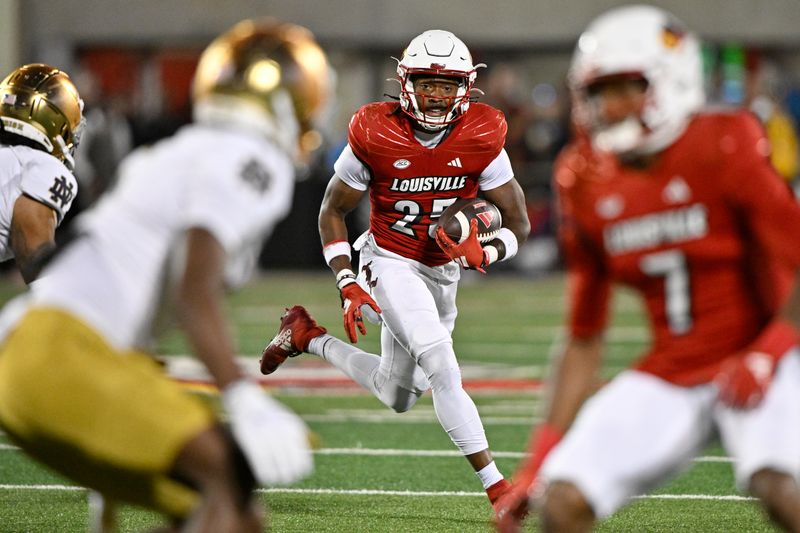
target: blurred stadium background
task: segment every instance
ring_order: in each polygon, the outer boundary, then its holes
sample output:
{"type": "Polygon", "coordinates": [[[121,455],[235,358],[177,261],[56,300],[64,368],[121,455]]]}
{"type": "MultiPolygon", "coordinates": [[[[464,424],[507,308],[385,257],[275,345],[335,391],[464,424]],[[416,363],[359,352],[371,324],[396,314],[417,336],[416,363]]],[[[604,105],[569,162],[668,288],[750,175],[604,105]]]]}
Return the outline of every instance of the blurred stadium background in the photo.
{"type": "MultiPolygon", "coordinates": [[[[270,15],[309,27],[327,50],[338,75],[337,103],[325,125],[323,149],[297,185],[293,212],[266,244],[260,262],[270,273],[230,300],[241,353],[253,358],[273,331],[283,306],[302,302],[336,335],[343,336],[335,288],[321,256],[315,217],[334,162],[346,139],[347,120],[360,105],[395,93],[393,60],[411,38],[429,27],[452,30],[469,45],[477,61],[488,63],[476,85],[485,92],[484,100],[504,110],[510,125],[507,147],[518,179],[525,189],[532,226],[531,240],[511,263],[498,265],[489,277],[468,276],[459,294],[460,315],[455,340],[470,392],[475,395],[501,468],[510,473],[517,464],[540,400],[538,384],[559,341],[564,288],[554,239],[549,183],[552,160],[568,137],[568,102],[563,82],[574,44],[582,28],[596,15],[623,2],[611,0],[312,0],[0,0],[0,71],[7,72],[22,63],[43,61],[62,67],[73,77],[87,104],[88,131],[81,146],[76,172],[82,185],[77,213],[113,185],[116,165],[132,149],[172,133],[190,117],[188,92],[198,53],[217,34],[243,18],[270,15]]],[[[437,423],[427,396],[412,413],[397,417],[327,373],[328,365],[301,356],[265,384],[300,413],[322,440],[315,474],[296,488],[266,493],[275,531],[489,531],[490,509],[437,423]],[[320,378],[317,390],[297,390],[291,380],[307,369],[320,378]]],[[[775,165],[790,183],[798,178],[797,124],[800,120],[800,2],[796,0],[673,0],[653,2],[679,16],[704,38],[708,94],[710,101],[752,108],[762,118],[773,140],[775,165]]],[[[656,494],[645,496],[599,531],[770,531],[753,505],[735,491],[729,464],[714,445],[692,470],[656,494]]],[[[86,531],[86,494],[35,465],[0,436],[0,501],[0,531],[86,531]]],[[[609,377],[623,368],[648,340],[638,302],[625,294],[617,299],[604,376],[609,377]]],[[[183,356],[189,349],[177,335],[167,334],[161,342],[163,354],[183,356]]],[[[148,514],[126,514],[125,532],[155,523],[148,514]]],[[[0,302],[23,289],[14,277],[0,284],[0,302]]],[[[373,328],[363,342],[365,349],[378,350],[378,332],[373,328]]],[[[359,233],[366,222],[365,212],[353,213],[352,230],[359,233]]],[[[184,357],[172,357],[169,364],[181,365],[184,357]]]]}
{"type": "MultiPolygon", "coordinates": [[[[470,46],[477,61],[489,64],[479,75],[477,86],[486,93],[483,100],[505,110],[510,126],[507,147],[518,179],[525,189],[532,223],[532,241],[507,268],[533,274],[559,266],[553,243],[549,185],[551,163],[568,135],[564,77],[574,43],[582,28],[599,13],[622,2],[614,0],[505,0],[496,3],[479,0],[331,0],[320,2],[308,0],[135,0],[0,0],[0,71],[7,72],[22,62],[44,61],[59,66],[71,74],[86,101],[89,124],[76,172],[82,184],[79,208],[87,205],[113,183],[116,164],[132,147],[152,142],[176,129],[189,118],[188,89],[198,55],[211,38],[242,18],[270,15],[309,27],[329,53],[338,77],[337,103],[325,125],[325,143],[316,161],[298,185],[293,214],[274,234],[262,257],[263,265],[306,269],[323,268],[316,227],[316,212],[334,161],[345,141],[347,120],[360,105],[398,92],[396,85],[385,81],[394,75],[392,56],[399,56],[405,44],[421,30],[438,27],[455,32],[470,46]]],[[[800,118],[800,4],[795,0],[673,0],[653,2],[680,17],[704,38],[708,89],[711,101],[752,107],[764,120],[774,141],[776,167],[791,181],[798,173],[797,123],[800,118]]],[[[356,212],[352,226],[359,233],[366,219],[356,212]]]]}

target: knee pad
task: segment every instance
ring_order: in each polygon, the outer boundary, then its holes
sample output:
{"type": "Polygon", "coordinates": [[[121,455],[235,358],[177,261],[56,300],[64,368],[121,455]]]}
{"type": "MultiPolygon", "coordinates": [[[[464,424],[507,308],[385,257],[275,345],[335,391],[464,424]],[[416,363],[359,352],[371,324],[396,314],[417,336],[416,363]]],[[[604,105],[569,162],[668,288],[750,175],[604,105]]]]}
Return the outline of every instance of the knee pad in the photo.
{"type": "MultiPolygon", "coordinates": [[[[424,352],[419,353],[417,361],[419,365],[422,369],[434,393],[439,391],[462,387],[461,380],[461,373],[452,345],[452,341],[448,335],[443,342],[439,342],[431,346],[424,352]]],[[[442,327],[440,326],[442,330],[447,331],[442,327]]]]}
{"type": "Polygon", "coordinates": [[[462,379],[459,367],[440,369],[428,377],[434,394],[441,391],[457,389],[463,388],[462,383],[462,379]]]}

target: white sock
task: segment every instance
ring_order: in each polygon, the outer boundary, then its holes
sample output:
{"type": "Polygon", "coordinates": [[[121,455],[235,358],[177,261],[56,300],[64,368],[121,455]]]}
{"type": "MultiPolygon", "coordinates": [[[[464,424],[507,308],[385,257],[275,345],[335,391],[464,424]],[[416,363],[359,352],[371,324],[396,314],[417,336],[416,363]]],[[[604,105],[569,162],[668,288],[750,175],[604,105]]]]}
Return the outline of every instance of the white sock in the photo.
{"type": "Polygon", "coordinates": [[[479,471],[475,473],[481,480],[484,489],[487,489],[504,478],[496,466],[495,462],[493,461],[479,471]]]}

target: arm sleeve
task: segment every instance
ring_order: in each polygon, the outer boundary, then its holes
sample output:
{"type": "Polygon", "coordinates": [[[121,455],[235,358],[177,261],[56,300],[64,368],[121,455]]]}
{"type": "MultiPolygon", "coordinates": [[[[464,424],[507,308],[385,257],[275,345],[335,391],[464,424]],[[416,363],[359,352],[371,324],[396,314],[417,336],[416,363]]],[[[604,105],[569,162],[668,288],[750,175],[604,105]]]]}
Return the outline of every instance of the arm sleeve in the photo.
{"type": "Polygon", "coordinates": [[[371,177],[369,170],[356,156],[349,143],[343,150],[334,165],[334,169],[337,176],[346,184],[351,187],[360,191],[367,190],[371,177]]]}
{"type": "Polygon", "coordinates": [[[481,190],[490,190],[498,187],[510,181],[514,176],[509,157],[504,147],[494,160],[484,169],[479,178],[479,186],[481,190]]]}
{"type": "Polygon", "coordinates": [[[78,183],[72,173],[62,164],[50,155],[37,153],[25,162],[21,183],[21,192],[27,196],[53,209],[57,216],[59,224],[69,210],[78,191],[78,183]]]}

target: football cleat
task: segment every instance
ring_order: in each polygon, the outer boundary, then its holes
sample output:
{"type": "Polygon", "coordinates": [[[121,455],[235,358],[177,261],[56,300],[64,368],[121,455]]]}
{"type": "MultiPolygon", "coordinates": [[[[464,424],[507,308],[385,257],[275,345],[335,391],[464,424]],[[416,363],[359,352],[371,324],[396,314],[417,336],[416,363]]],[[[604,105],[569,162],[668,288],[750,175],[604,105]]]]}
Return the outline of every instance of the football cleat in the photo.
{"type": "Polygon", "coordinates": [[[309,314],[304,307],[297,305],[285,311],[281,318],[278,332],[268,345],[263,349],[260,365],[261,372],[266,375],[273,373],[288,357],[294,357],[306,351],[310,340],[327,332],[326,328],[319,326],[309,314]]]}
{"type": "Polygon", "coordinates": [[[507,479],[502,479],[485,489],[491,504],[493,505],[493,508],[505,493],[510,489],[511,489],[512,485],[507,479]]]}
{"type": "Polygon", "coordinates": [[[498,533],[516,533],[521,531],[523,522],[529,513],[528,491],[516,485],[511,485],[493,504],[493,508],[495,513],[494,522],[495,528],[498,533]]]}

